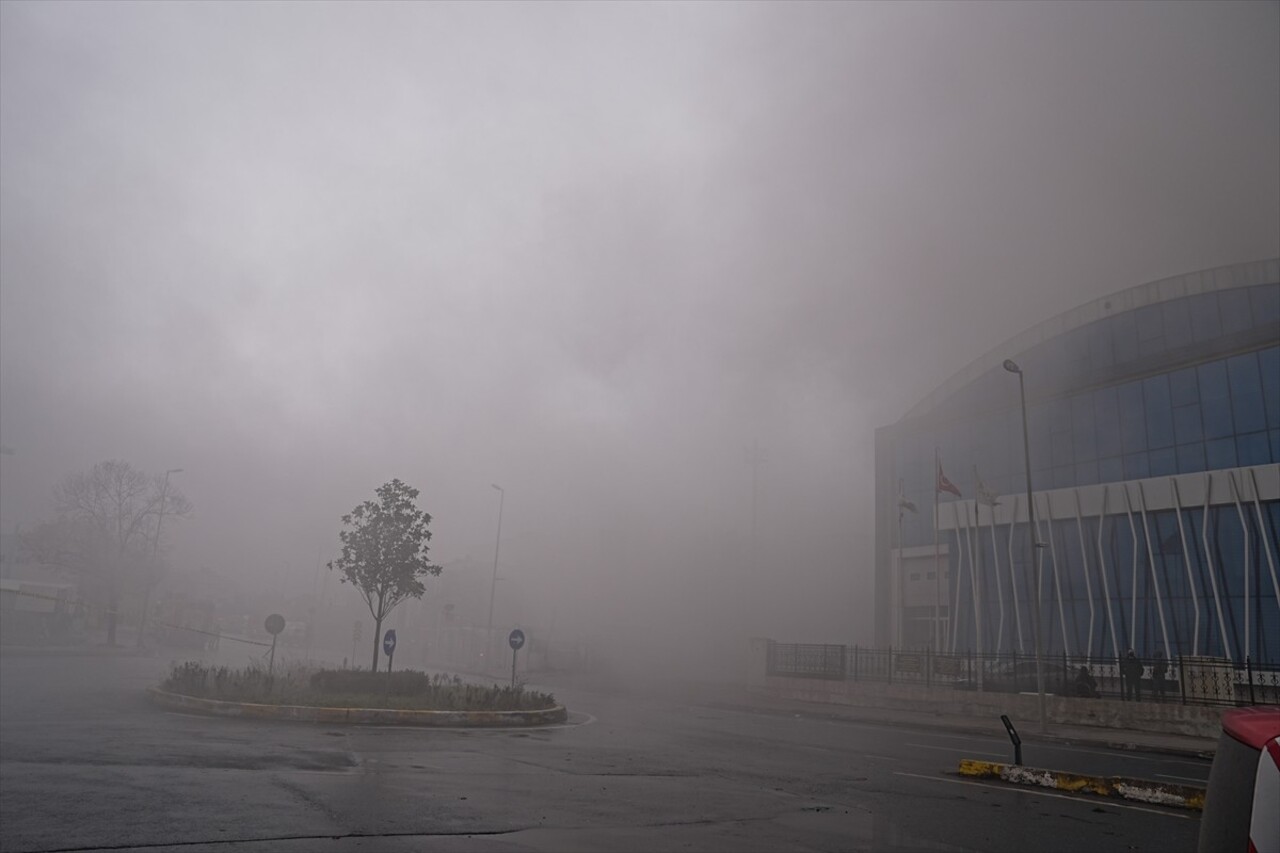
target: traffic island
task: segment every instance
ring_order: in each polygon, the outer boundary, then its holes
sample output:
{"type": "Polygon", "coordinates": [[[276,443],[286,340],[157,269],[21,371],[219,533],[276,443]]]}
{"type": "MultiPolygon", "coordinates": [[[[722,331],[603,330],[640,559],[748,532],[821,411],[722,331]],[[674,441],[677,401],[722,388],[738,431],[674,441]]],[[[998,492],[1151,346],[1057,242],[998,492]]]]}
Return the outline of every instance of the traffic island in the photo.
{"type": "Polygon", "coordinates": [[[305,665],[255,666],[235,669],[192,661],[174,665],[164,682],[147,690],[151,702],[170,709],[224,716],[333,724],[396,725],[438,727],[525,727],[565,723],[568,711],[551,694],[527,689],[520,685],[474,684],[455,676],[414,671],[382,672],[345,669],[316,669],[305,665]]]}
{"type": "Polygon", "coordinates": [[[959,764],[959,775],[974,778],[993,778],[1014,784],[1109,797],[1194,810],[1203,810],[1205,798],[1205,789],[1192,786],[1180,785],[1123,777],[1102,777],[970,759],[962,759],[959,764]]]}

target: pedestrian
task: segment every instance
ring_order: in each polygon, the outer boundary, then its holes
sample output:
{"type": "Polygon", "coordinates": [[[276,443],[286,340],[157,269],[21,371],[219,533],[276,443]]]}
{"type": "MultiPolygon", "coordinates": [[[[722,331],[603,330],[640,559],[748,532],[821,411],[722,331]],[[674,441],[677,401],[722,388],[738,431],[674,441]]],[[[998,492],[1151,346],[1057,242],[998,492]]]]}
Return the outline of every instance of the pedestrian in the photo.
{"type": "Polygon", "coordinates": [[[1157,650],[1153,659],[1153,663],[1151,669],[1151,674],[1155,699],[1159,702],[1164,700],[1166,686],[1165,679],[1168,669],[1168,665],[1162,650],[1157,650]]]}
{"type": "Polygon", "coordinates": [[[1123,685],[1124,699],[1140,702],[1140,682],[1144,669],[1142,662],[1136,655],[1132,647],[1127,653],[1120,666],[1123,685]]]}

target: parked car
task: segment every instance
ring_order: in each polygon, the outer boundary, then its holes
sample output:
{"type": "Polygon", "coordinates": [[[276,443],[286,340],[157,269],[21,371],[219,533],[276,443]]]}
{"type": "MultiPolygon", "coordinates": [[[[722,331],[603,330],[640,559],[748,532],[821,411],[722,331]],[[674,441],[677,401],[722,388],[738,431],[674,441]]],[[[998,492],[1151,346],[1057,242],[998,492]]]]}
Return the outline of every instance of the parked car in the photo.
{"type": "Polygon", "coordinates": [[[1277,805],[1280,801],[1280,708],[1251,707],[1226,711],[1222,716],[1222,731],[1210,773],[1198,844],[1199,853],[1262,853],[1280,851],[1280,819],[1277,815],[1277,805]]]}

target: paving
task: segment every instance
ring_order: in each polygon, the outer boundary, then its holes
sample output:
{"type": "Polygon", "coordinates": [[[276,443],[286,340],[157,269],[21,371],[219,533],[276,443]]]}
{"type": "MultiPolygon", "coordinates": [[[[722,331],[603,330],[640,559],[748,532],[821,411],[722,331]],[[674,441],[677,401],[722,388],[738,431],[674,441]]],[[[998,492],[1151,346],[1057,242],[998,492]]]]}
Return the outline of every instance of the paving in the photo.
{"type": "MultiPolygon", "coordinates": [[[[17,853],[58,850],[308,851],[396,850],[513,851],[604,850],[990,850],[1178,851],[1194,849],[1199,818],[1193,812],[964,779],[955,771],[961,757],[1003,762],[1010,752],[1004,733],[852,718],[848,709],[799,708],[704,685],[659,691],[622,692],[579,684],[552,685],[571,712],[570,724],[531,730],[449,730],[228,719],[169,712],[150,705],[144,693],[166,669],[162,658],[0,655],[0,849],[17,853]]],[[[1029,741],[1027,762],[1095,774],[1204,782],[1209,762],[1196,757],[1029,741]]]]}

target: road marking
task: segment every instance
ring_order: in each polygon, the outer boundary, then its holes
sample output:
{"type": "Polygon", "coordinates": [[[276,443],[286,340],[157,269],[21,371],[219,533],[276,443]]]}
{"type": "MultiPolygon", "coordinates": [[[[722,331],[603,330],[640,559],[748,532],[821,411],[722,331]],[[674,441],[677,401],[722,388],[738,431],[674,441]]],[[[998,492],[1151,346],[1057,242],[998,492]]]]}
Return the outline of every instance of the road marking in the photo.
{"type": "Polygon", "coordinates": [[[1208,779],[1202,778],[1181,776],[1165,774],[1153,774],[1158,777],[1193,782],[1202,784],[1207,784],[1208,779]]]}
{"type": "Polygon", "coordinates": [[[1006,757],[1004,753],[980,752],[974,752],[973,750],[924,744],[912,743],[904,743],[903,745],[907,747],[911,747],[953,752],[967,754],[991,756],[999,758],[1006,757]]]}
{"type": "MultiPolygon", "coordinates": [[[[1047,792],[1042,789],[1025,789],[1011,785],[1000,785],[897,771],[893,771],[893,775],[962,785],[983,787],[1001,791],[1062,799],[1081,804],[1087,804],[1094,798],[1071,796],[1047,792]]],[[[1190,820],[1190,816],[1168,811],[1120,804],[1107,800],[1105,807],[1132,810],[1190,820]]]]}

